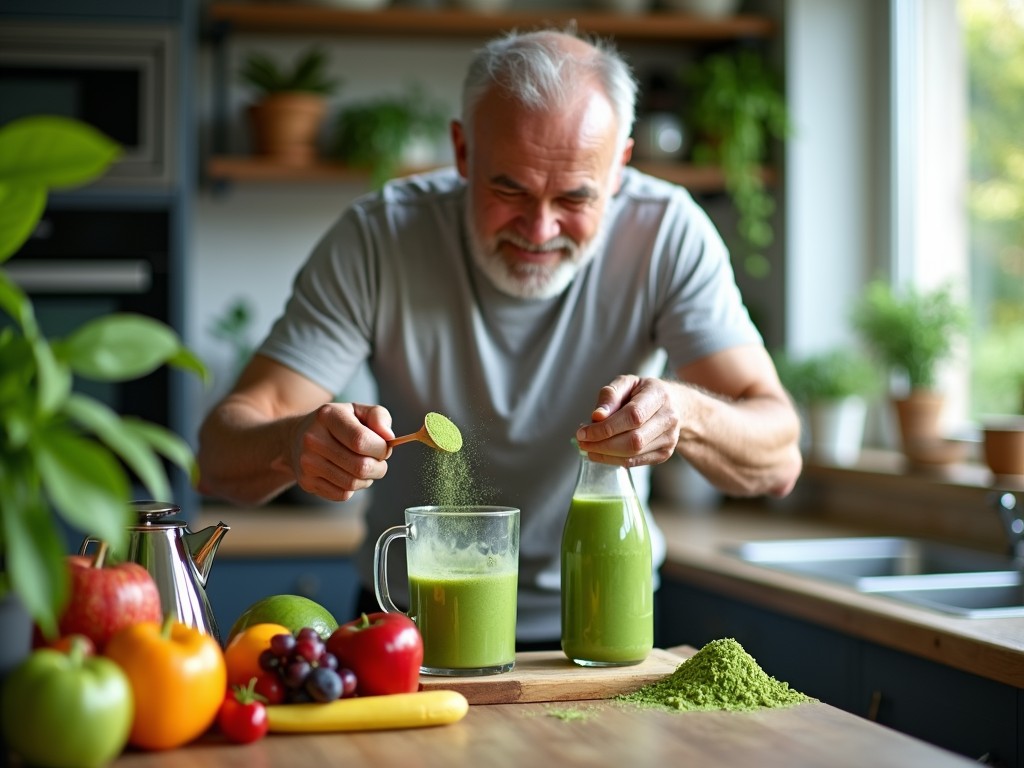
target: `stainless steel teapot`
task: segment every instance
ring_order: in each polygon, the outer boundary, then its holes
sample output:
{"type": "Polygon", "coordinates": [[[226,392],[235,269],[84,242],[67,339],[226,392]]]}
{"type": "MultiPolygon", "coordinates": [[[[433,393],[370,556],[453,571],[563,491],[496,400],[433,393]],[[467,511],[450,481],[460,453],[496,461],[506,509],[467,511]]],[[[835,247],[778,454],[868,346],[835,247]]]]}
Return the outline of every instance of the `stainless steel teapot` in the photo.
{"type": "MultiPolygon", "coordinates": [[[[131,505],[138,515],[138,522],[130,527],[126,560],[137,563],[145,568],[155,580],[161,599],[162,615],[175,614],[178,621],[197,628],[221,642],[214,613],[208,599],[205,588],[216,552],[224,534],[231,528],[222,522],[196,532],[190,531],[185,521],[166,519],[181,511],[177,505],[155,501],[135,501],[131,505]]],[[[80,554],[86,554],[90,543],[100,543],[95,539],[87,536],[80,548],[80,554]]]]}

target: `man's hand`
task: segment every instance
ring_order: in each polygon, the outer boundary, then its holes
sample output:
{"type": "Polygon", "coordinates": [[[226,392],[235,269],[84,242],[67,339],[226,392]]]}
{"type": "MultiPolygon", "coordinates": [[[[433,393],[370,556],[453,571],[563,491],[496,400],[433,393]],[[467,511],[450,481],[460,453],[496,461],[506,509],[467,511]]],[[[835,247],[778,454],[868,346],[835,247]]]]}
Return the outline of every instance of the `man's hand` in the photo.
{"type": "Polygon", "coordinates": [[[289,463],[298,486],[308,492],[333,501],[349,500],[355,492],[370,487],[374,481],[385,476],[391,449],[385,441],[393,437],[390,414],[384,407],[344,403],[329,403],[296,420],[290,439],[289,463]]]}
{"type": "Polygon", "coordinates": [[[677,404],[685,390],[678,385],[657,378],[640,378],[634,375],[624,375],[615,378],[611,383],[600,390],[592,417],[593,423],[579,428],[576,435],[580,448],[589,453],[592,460],[602,463],[635,466],[665,462],[674,452],[679,439],[682,417],[677,404]]]}

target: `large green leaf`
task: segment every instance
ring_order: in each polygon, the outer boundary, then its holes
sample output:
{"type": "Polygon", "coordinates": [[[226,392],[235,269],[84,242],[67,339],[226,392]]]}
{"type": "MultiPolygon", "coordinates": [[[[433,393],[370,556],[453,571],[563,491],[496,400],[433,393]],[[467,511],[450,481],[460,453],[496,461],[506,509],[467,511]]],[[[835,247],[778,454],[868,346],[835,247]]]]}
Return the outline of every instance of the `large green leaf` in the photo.
{"type": "Polygon", "coordinates": [[[34,457],[47,495],[61,516],[76,529],[106,541],[116,554],[123,554],[128,527],[134,520],[129,507],[130,491],[127,474],[111,453],[101,446],[66,429],[52,428],[37,435],[33,443],[34,457]]]}
{"type": "Polygon", "coordinates": [[[151,372],[179,353],[181,346],[180,340],[174,331],[159,321],[142,315],[122,313],[104,316],[86,323],[61,342],[55,342],[54,346],[59,356],[68,362],[74,372],[87,378],[103,381],[118,381],[134,379],[151,372]]]}
{"type": "Polygon", "coordinates": [[[121,421],[124,428],[131,431],[141,439],[147,442],[152,448],[188,473],[193,482],[197,477],[197,467],[192,450],[188,443],[172,431],[143,420],[131,417],[123,417],[121,421]]]}
{"type": "Polygon", "coordinates": [[[19,249],[33,231],[45,207],[47,192],[46,186],[38,183],[22,182],[15,185],[0,178],[0,263],[4,262],[19,249]]]}
{"type": "Polygon", "coordinates": [[[32,349],[36,367],[37,402],[40,413],[46,415],[56,412],[68,397],[71,392],[73,383],[72,375],[67,365],[57,360],[52,349],[45,339],[40,337],[32,340],[32,349]]]}
{"type": "Polygon", "coordinates": [[[5,512],[0,518],[6,574],[9,588],[18,594],[29,613],[47,636],[54,636],[57,628],[57,618],[68,597],[68,579],[64,561],[64,547],[60,535],[44,502],[30,481],[34,476],[12,468],[13,456],[7,455],[0,458],[0,497],[4,500],[5,512]]]}
{"type": "Polygon", "coordinates": [[[7,313],[11,318],[17,322],[26,336],[34,337],[40,334],[38,329],[31,303],[22,289],[10,279],[4,271],[0,270],[0,309],[7,313]]]}
{"type": "Polygon", "coordinates": [[[210,383],[211,379],[211,375],[209,370],[203,361],[186,347],[182,346],[177,352],[168,359],[168,364],[172,366],[195,374],[199,376],[204,385],[210,383]]]}
{"type": "Polygon", "coordinates": [[[115,452],[135,473],[154,499],[170,499],[170,488],[163,466],[148,442],[129,426],[125,425],[114,411],[96,400],[82,395],[72,395],[65,407],[65,413],[77,424],[93,434],[115,452]]]}
{"type": "Polygon", "coordinates": [[[41,186],[49,188],[60,188],[80,185],[96,179],[120,153],[120,147],[94,128],[75,120],[56,116],[35,116],[15,120],[0,129],[0,182],[18,186],[41,186]]]}

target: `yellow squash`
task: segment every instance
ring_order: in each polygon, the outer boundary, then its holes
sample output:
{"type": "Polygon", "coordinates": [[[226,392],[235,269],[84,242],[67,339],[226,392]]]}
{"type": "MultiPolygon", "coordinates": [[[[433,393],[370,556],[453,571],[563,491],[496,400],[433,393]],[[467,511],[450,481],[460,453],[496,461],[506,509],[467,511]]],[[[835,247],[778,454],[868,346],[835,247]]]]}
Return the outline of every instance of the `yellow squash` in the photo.
{"type": "Polygon", "coordinates": [[[287,704],[266,706],[270,731],[281,733],[350,731],[395,729],[442,725],[456,722],[462,719],[468,710],[468,700],[457,691],[433,690],[408,693],[341,699],[325,703],[287,704]]]}

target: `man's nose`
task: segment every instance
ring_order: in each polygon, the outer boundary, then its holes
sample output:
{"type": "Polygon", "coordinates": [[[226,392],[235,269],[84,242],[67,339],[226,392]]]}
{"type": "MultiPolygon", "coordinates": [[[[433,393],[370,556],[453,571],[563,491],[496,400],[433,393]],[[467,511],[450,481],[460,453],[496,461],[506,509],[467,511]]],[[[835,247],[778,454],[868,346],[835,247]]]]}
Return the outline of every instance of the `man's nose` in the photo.
{"type": "Polygon", "coordinates": [[[528,209],[522,216],[523,224],[523,235],[535,244],[542,244],[560,235],[560,224],[555,210],[550,205],[543,202],[537,202],[528,209]]]}

